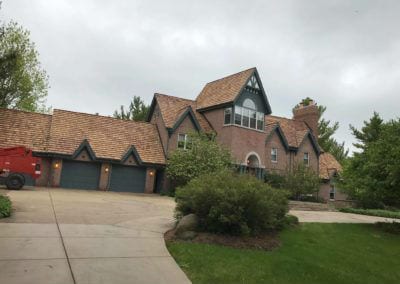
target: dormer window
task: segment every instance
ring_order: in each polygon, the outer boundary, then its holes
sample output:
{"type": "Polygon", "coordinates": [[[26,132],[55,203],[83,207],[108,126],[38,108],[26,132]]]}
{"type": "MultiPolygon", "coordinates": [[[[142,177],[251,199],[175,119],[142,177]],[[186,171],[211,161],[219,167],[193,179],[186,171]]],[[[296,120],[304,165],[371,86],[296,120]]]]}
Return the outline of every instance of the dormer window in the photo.
{"type": "Polygon", "coordinates": [[[303,162],[305,166],[309,166],[309,153],[307,152],[306,151],[303,155],[303,162]]]}
{"type": "Polygon", "coordinates": [[[257,111],[256,104],[253,99],[247,98],[243,101],[242,106],[235,105],[234,110],[235,115],[234,116],[234,124],[242,126],[248,128],[264,131],[264,113],[257,111]]]}
{"type": "Polygon", "coordinates": [[[178,134],[178,148],[186,150],[191,148],[192,142],[191,144],[190,137],[186,134],[178,134]]]}

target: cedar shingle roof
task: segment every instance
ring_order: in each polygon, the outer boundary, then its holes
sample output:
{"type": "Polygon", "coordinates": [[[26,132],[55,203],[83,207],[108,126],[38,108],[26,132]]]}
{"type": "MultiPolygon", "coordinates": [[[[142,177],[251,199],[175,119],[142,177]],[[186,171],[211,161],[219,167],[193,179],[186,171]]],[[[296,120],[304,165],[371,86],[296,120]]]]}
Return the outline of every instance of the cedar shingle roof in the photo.
{"type": "Polygon", "coordinates": [[[340,172],[342,171],[342,167],[332,154],[325,152],[320,155],[319,160],[319,174],[321,179],[326,179],[326,180],[330,179],[335,172],[340,172]]]}
{"type": "Polygon", "coordinates": [[[142,161],[146,163],[165,164],[165,159],[160,139],[156,127],[149,123],[122,120],[109,117],[74,112],[55,109],[53,115],[48,151],[56,153],[72,154],[86,138],[97,158],[121,160],[132,145],[135,147],[142,161]]]}
{"type": "Polygon", "coordinates": [[[254,72],[257,68],[251,68],[241,72],[228,76],[212,82],[208,82],[196,99],[198,109],[202,109],[227,103],[234,101],[236,97],[247,82],[250,77],[254,72]]]}
{"type": "Polygon", "coordinates": [[[166,128],[172,128],[184,112],[190,107],[191,107],[200,126],[206,133],[212,131],[212,128],[208,122],[202,114],[196,111],[196,102],[192,100],[185,99],[167,95],[161,94],[155,94],[155,98],[160,108],[161,114],[165,124],[166,128]]]}
{"type": "Polygon", "coordinates": [[[266,129],[267,135],[274,127],[274,126],[278,125],[280,126],[289,146],[292,147],[298,148],[304,139],[305,135],[307,135],[309,129],[305,122],[297,120],[280,117],[269,115],[265,116],[266,125],[266,129]]]}
{"type": "Polygon", "coordinates": [[[116,160],[120,160],[133,145],[144,163],[165,164],[165,159],[160,139],[155,125],[148,123],[121,120],[109,117],[88,114],[55,109],[53,115],[46,115],[19,111],[7,110],[2,109],[0,112],[0,147],[10,147],[18,145],[22,145],[30,148],[35,151],[72,155],[86,138],[97,158],[116,160]]]}
{"type": "Polygon", "coordinates": [[[6,109],[0,109],[0,148],[4,148],[18,146],[24,146],[38,152],[46,151],[49,131],[52,115],[41,114],[30,112],[6,109]]]}

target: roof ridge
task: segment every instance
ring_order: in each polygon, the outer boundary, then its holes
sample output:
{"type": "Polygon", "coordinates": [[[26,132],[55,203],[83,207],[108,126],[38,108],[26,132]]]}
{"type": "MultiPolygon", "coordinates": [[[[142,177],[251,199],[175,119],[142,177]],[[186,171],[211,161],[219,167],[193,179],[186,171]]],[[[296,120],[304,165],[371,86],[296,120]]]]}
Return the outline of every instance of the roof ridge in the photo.
{"type": "Polygon", "coordinates": [[[253,68],[248,68],[248,69],[237,72],[226,76],[219,79],[214,80],[207,83],[206,84],[206,85],[217,82],[218,81],[220,81],[236,75],[246,72],[253,69],[256,70],[256,67],[251,67],[253,68]]]}
{"type": "Polygon", "coordinates": [[[46,116],[52,116],[52,114],[42,113],[34,111],[21,110],[17,109],[1,108],[0,107],[0,111],[6,111],[17,112],[21,112],[25,113],[41,115],[46,116]]]}
{"type": "Polygon", "coordinates": [[[154,125],[150,123],[145,121],[138,121],[121,119],[110,116],[106,116],[104,115],[87,113],[74,111],[61,109],[54,109],[53,116],[55,111],[67,112],[72,113],[84,115],[86,116],[99,117],[108,119],[113,120],[121,121],[125,123],[135,123],[139,124],[154,125]]]}
{"type": "Polygon", "coordinates": [[[184,98],[170,95],[158,93],[153,94],[156,96],[163,96],[172,98],[176,98],[182,100],[189,101],[195,103],[197,102],[194,100],[184,98]]]}

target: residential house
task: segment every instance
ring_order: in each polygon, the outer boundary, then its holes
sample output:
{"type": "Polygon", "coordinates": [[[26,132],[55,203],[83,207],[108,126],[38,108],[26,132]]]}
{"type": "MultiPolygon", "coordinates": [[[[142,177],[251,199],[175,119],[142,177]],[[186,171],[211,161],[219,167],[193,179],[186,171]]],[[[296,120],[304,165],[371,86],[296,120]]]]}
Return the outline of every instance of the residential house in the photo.
{"type": "Polygon", "coordinates": [[[302,163],[319,174],[324,182],[321,191],[324,198],[337,196],[325,193],[331,189],[332,172],[340,170],[340,164],[330,155],[322,152],[317,142],[318,130],[318,107],[313,101],[307,106],[300,104],[293,110],[293,117],[289,119],[271,115],[272,110],[256,67],[207,83],[195,100],[191,100],[162,94],[154,94],[147,122],[125,121],[103,116],[80,113],[55,109],[52,115],[48,115],[10,110],[0,110],[0,147],[22,145],[32,148],[35,154],[43,158],[43,176],[36,181],[36,185],[57,187],[139,192],[151,192],[168,189],[168,181],[163,171],[169,155],[178,148],[186,149],[188,141],[188,134],[193,131],[215,132],[217,141],[230,150],[241,172],[248,172],[260,178],[268,171],[283,172],[291,168],[298,163],[302,163]]]}

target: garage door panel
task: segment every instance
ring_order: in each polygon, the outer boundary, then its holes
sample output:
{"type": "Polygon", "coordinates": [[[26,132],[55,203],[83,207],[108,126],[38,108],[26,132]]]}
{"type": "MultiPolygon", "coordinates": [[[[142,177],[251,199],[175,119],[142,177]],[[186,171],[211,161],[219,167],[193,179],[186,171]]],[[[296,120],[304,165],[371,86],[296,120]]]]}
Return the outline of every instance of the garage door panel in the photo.
{"type": "Polygon", "coordinates": [[[110,186],[109,191],[128,192],[132,192],[143,193],[145,187],[146,169],[144,168],[135,167],[131,166],[113,165],[112,168],[110,182],[110,186]]]}
{"type": "Polygon", "coordinates": [[[89,189],[93,190],[98,188],[100,175],[100,171],[101,165],[98,163],[83,162],[69,161],[63,161],[61,176],[60,186],[66,188],[89,189]]]}

